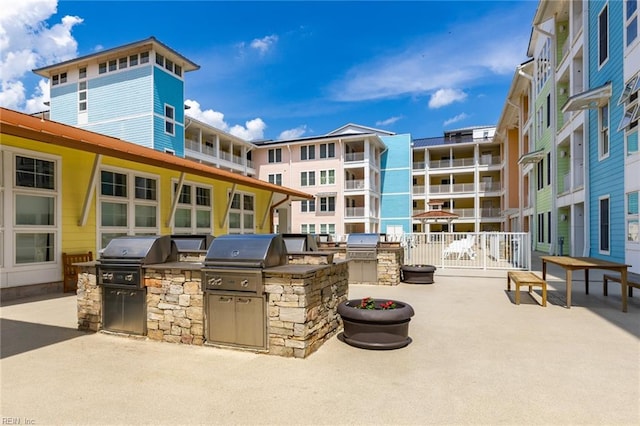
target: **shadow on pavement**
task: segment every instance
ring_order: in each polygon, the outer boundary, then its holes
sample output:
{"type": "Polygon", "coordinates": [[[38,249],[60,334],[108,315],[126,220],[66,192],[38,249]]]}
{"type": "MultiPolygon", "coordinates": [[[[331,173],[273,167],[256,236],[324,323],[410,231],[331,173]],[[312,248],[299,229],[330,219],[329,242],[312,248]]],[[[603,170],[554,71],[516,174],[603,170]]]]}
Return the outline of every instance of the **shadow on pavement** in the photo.
{"type": "Polygon", "coordinates": [[[86,335],[87,333],[70,328],[19,321],[10,319],[0,318],[0,360],[9,357],[57,343],[86,335]]]}

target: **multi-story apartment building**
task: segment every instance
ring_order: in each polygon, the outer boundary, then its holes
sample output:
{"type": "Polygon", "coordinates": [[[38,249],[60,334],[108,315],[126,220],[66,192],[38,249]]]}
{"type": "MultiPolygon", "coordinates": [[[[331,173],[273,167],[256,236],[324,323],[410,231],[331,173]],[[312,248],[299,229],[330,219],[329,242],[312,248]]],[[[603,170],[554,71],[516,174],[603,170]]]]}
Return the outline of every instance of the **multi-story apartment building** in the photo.
{"type": "Polygon", "coordinates": [[[316,199],[292,203],[291,210],[279,207],[276,222],[278,232],[297,232],[341,235],[362,232],[380,232],[382,153],[387,149],[380,135],[392,135],[384,131],[352,125],[347,125],[323,136],[288,140],[256,142],[257,147],[253,153],[253,158],[258,167],[258,178],[276,184],[299,189],[314,195],[316,199]]]}
{"type": "Polygon", "coordinates": [[[243,140],[188,116],[184,101],[184,85],[187,72],[198,70],[199,66],[151,36],[143,40],[34,70],[36,74],[49,79],[50,93],[50,107],[49,118],[55,121],[125,140],[144,146],[251,176],[256,174],[250,159],[253,145],[243,140]]]}
{"type": "Polygon", "coordinates": [[[429,220],[414,218],[411,229],[415,232],[431,232],[446,231],[467,232],[498,231],[504,228],[504,220],[503,210],[505,191],[503,171],[505,164],[502,147],[494,141],[495,127],[490,126],[459,129],[445,132],[441,137],[414,139],[412,150],[412,200],[413,216],[429,211],[431,205],[441,206],[442,210],[454,213],[458,218],[451,220],[429,220]],[[440,201],[435,203],[429,203],[434,200],[440,201]]]}
{"type": "Polygon", "coordinates": [[[256,176],[256,170],[251,158],[255,145],[249,142],[209,125],[189,116],[187,111],[185,118],[185,140],[184,157],[230,171],[238,172],[250,176],[256,176]]]}
{"type": "Polygon", "coordinates": [[[639,159],[637,138],[640,55],[638,36],[638,1],[634,0],[621,2],[601,1],[541,1],[536,12],[528,53],[532,59],[517,68],[498,127],[498,137],[510,151],[517,147],[519,158],[519,170],[509,169],[510,181],[518,177],[520,190],[517,214],[510,214],[510,223],[518,230],[532,231],[534,249],[555,254],[596,257],[631,264],[631,271],[640,268],[640,244],[638,240],[638,190],[640,186],[639,159]]]}

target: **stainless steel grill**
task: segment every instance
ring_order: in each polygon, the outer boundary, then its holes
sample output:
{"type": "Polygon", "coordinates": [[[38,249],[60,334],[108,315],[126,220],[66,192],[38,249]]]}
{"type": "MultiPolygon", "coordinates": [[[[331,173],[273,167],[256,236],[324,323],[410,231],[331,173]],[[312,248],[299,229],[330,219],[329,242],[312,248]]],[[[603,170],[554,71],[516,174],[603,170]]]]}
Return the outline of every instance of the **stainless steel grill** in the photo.
{"type": "Polygon", "coordinates": [[[301,233],[300,234],[286,233],[287,234],[282,234],[286,247],[288,253],[304,252],[311,251],[318,251],[317,239],[315,235],[311,234],[307,234],[301,233]]]}
{"type": "Polygon", "coordinates": [[[98,284],[103,286],[103,329],[112,331],[143,335],[146,334],[146,290],[143,285],[143,273],[142,266],[152,264],[163,263],[170,259],[172,243],[170,236],[129,236],[112,239],[109,243],[98,260],[97,267],[97,276],[98,284]]]}
{"type": "Polygon", "coordinates": [[[211,243],[215,237],[209,234],[204,234],[184,235],[179,234],[170,236],[179,254],[181,253],[206,252],[210,246],[211,243]]]}
{"type": "Polygon", "coordinates": [[[264,286],[263,269],[282,265],[287,262],[287,250],[282,236],[277,234],[223,235],[212,241],[205,258],[202,273],[202,284],[205,295],[205,338],[207,342],[233,345],[261,349],[266,348],[266,302],[264,294],[264,286]]]}
{"type": "Polygon", "coordinates": [[[377,271],[377,248],[379,243],[380,235],[373,233],[354,233],[348,235],[346,257],[349,262],[349,283],[359,284],[364,283],[376,284],[378,280],[377,271]]]}

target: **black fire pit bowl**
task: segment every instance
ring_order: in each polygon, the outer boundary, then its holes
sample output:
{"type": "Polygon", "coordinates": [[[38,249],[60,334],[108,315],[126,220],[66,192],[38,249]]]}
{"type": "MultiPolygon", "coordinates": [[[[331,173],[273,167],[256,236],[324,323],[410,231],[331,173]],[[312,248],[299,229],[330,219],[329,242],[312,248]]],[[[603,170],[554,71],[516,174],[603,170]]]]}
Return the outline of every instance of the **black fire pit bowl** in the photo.
{"type": "Polygon", "coordinates": [[[433,277],[436,267],[432,265],[402,265],[401,268],[401,278],[402,282],[414,284],[431,284],[434,282],[433,277]]]}

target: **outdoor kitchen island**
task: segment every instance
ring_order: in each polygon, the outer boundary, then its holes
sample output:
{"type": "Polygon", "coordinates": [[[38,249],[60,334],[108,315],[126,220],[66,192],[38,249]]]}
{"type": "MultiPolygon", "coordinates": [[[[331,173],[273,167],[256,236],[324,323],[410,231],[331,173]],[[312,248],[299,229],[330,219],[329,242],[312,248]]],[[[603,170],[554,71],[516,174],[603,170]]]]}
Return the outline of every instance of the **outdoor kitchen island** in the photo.
{"type": "MultiPolygon", "coordinates": [[[[318,349],[322,344],[340,331],[343,325],[337,312],[338,304],[347,299],[348,287],[348,261],[334,260],[331,252],[288,254],[286,264],[261,269],[263,282],[260,291],[255,294],[245,294],[241,292],[221,291],[219,297],[235,297],[236,312],[245,308],[251,302],[263,303],[263,310],[254,311],[249,316],[227,317],[217,325],[207,317],[207,298],[218,297],[217,293],[211,294],[201,280],[207,273],[201,262],[190,262],[178,261],[143,266],[144,286],[146,290],[146,337],[152,340],[195,345],[209,345],[251,350],[280,356],[302,358],[306,357],[318,349]],[[230,328],[252,328],[265,334],[265,339],[246,345],[241,343],[208,341],[207,335],[213,336],[211,329],[207,334],[206,327],[224,327],[221,335],[227,335],[230,328]],[[258,323],[247,324],[247,320],[258,323]]],[[[102,319],[102,287],[96,284],[95,267],[90,264],[83,264],[79,275],[78,286],[78,329],[98,331],[103,329],[102,319]]]]}

